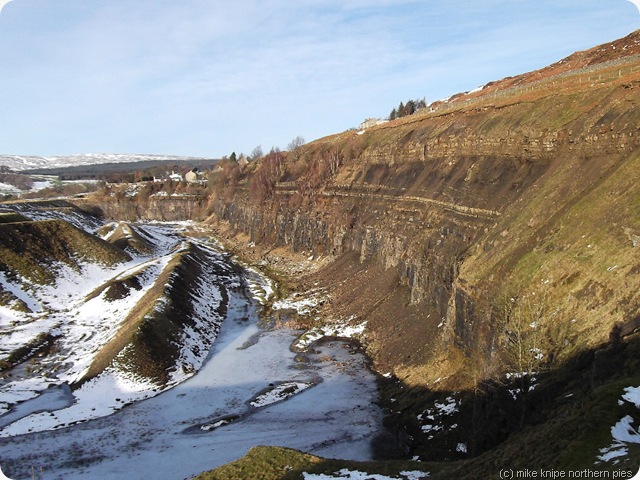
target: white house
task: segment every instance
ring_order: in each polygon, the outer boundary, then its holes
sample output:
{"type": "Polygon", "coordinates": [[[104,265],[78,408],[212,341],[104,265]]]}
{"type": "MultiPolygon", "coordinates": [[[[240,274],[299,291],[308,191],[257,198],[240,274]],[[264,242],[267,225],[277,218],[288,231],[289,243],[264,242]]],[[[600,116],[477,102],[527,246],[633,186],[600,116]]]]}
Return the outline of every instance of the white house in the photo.
{"type": "Polygon", "coordinates": [[[185,174],[184,178],[187,183],[198,183],[199,181],[196,171],[192,170],[185,174]]]}
{"type": "Polygon", "coordinates": [[[385,122],[387,121],[376,118],[368,118],[360,124],[360,130],[364,130],[383,123],[387,123],[385,122]]]}

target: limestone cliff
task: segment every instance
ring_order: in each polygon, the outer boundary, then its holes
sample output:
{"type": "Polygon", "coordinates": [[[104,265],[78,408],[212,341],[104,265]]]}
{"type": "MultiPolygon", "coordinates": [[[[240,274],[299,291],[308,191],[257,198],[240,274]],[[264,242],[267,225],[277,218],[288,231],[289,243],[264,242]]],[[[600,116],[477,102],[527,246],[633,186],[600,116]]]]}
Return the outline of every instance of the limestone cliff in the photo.
{"type": "MultiPolygon", "coordinates": [[[[428,384],[441,374],[423,367],[436,360],[450,362],[457,385],[505,368],[501,348],[505,302],[523,305],[536,301],[544,311],[537,320],[548,338],[543,347],[550,362],[607,341],[614,328],[629,334],[636,329],[640,287],[638,163],[640,159],[640,63],[637,32],[617,42],[575,55],[544,70],[489,85],[484,92],[475,92],[408,117],[360,131],[351,131],[318,140],[282,156],[269,156],[255,164],[214,202],[215,215],[260,244],[289,246],[293,250],[334,257],[349,255],[350,260],[377,266],[390,273],[383,278],[406,292],[392,325],[398,336],[411,331],[410,354],[391,355],[389,347],[398,343],[389,334],[390,320],[376,319],[376,311],[368,312],[372,356],[412,383],[428,384]],[[458,350],[478,368],[469,370],[469,362],[459,362],[458,350]],[[562,330],[562,347],[551,338],[562,330]]],[[[383,312],[385,298],[375,301],[383,312]]],[[[363,310],[349,312],[362,317],[363,310]]]]}
{"type": "MultiPolygon", "coordinates": [[[[394,412],[387,424],[396,435],[379,442],[400,452],[437,460],[476,457],[449,478],[488,478],[499,464],[528,468],[540,462],[559,468],[585,468],[611,443],[611,426],[626,415],[638,419],[637,407],[620,401],[624,388],[640,383],[640,117],[640,31],[623,39],[573,55],[542,70],[488,84],[484,89],[439,102],[416,114],[359,131],[353,130],[317,140],[288,153],[273,152],[243,168],[226,162],[209,181],[208,191],[194,197],[144,195],[141,200],[122,191],[96,201],[107,216],[120,219],[206,219],[229,238],[238,237],[266,252],[277,247],[325,260],[322,270],[300,275],[298,288],[323,287],[328,294],[323,320],[347,319],[366,324],[363,342],[379,373],[393,372],[395,380],[383,387],[383,398],[394,412]],[[444,402],[460,407],[448,426],[423,424],[444,402]]],[[[618,458],[618,466],[637,467],[637,445],[618,458]]]]}

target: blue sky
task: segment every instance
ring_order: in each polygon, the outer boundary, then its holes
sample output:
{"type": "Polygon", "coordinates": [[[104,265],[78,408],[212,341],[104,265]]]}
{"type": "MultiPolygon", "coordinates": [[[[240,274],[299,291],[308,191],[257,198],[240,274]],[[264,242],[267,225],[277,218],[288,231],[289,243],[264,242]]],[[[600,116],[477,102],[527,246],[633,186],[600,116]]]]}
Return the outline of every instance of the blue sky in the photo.
{"type": "Polygon", "coordinates": [[[429,102],[508,76],[543,67],[572,53],[620,38],[640,28],[640,12],[629,0],[492,0],[476,1],[450,0],[233,0],[14,0],[5,5],[0,14],[0,154],[57,155],[80,153],[153,153],[213,157],[250,151],[256,146],[285,148],[291,139],[301,134],[308,141],[357,126],[365,117],[384,117],[402,100],[425,97],[429,102]]]}

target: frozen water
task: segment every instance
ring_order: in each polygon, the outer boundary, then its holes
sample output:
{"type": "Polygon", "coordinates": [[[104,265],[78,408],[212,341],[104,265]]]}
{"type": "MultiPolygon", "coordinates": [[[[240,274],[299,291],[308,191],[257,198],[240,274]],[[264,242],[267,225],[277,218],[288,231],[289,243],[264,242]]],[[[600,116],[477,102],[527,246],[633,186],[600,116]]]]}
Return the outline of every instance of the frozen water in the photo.
{"type": "MultiPolygon", "coordinates": [[[[18,420],[3,430],[7,437],[0,439],[0,460],[3,471],[11,478],[28,478],[32,469],[43,472],[44,478],[69,479],[101,478],[172,479],[186,478],[239,458],[256,445],[273,445],[294,448],[322,456],[364,460],[371,459],[370,440],[381,429],[382,413],[376,403],[377,393],[374,375],[368,370],[365,358],[340,340],[324,342],[310,353],[296,352],[290,347],[300,332],[289,330],[264,331],[258,321],[259,304],[239,289],[231,289],[227,316],[204,364],[195,375],[170,389],[146,399],[149,389],[135,390],[140,384],[124,384],[107,372],[94,387],[74,392],[77,402],[75,410],[60,396],[42,396],[22,404],[25,410],[5,419],[5,424],[18,420]],[[88,420],[106,414],[101,409],[118,401],[132,403],[113,414],[88,420]],[[41,431],[44,424],[57,429],[41,431]],[[72,418],[63,418],[70,411],[76,412],[72,418]],[[33,433],[19,434],[33,428],[33,433]]],[[[250,284],[254,296],[262,299],[270,294],[270,284],[252,271],[250,284]]],[[[146,227],[147,234],[160,241],[165,238],[162,226],[146,227]]],[[[171,241],[166,239],[163,248],[169,248],[171,241]]],[[[137,268],[135,262],[127,268],[137,268]]]]}

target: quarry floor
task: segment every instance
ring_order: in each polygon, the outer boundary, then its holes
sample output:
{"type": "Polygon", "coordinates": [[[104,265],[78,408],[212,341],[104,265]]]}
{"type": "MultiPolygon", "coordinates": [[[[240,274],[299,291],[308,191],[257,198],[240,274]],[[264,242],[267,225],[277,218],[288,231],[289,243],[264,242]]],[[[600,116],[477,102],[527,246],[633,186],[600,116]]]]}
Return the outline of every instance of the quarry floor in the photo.
{"type": "Polygon", "coordinates": [[[227,317],[204,365],[198,373],[179,385],[152,398],[134,403],[109,416],[88,421],[62,429],[9,437],[0,439],[0,468],[10,479],[31,478],[34,473],[48,479],[125,478],[173,479],[188,478],[241,457],[252,447],[260,445],[286,446],[326,457],[371,460],[370,441],[380,432],[383,414],[376,402],[378,397],[375,377],[370,371],[365,357],[344,341],[326,340],[311,347],[305,355],[292,351],[291,346],[301,332],[284,328],[273,330],[264,328],[258,314],[260,306],[248,299],[239,296],[231,300],[227,317]],[[259,395],[283,383],[305,386],[284,400],[263,403],[257,407],[250,405],[259,395]]]}

